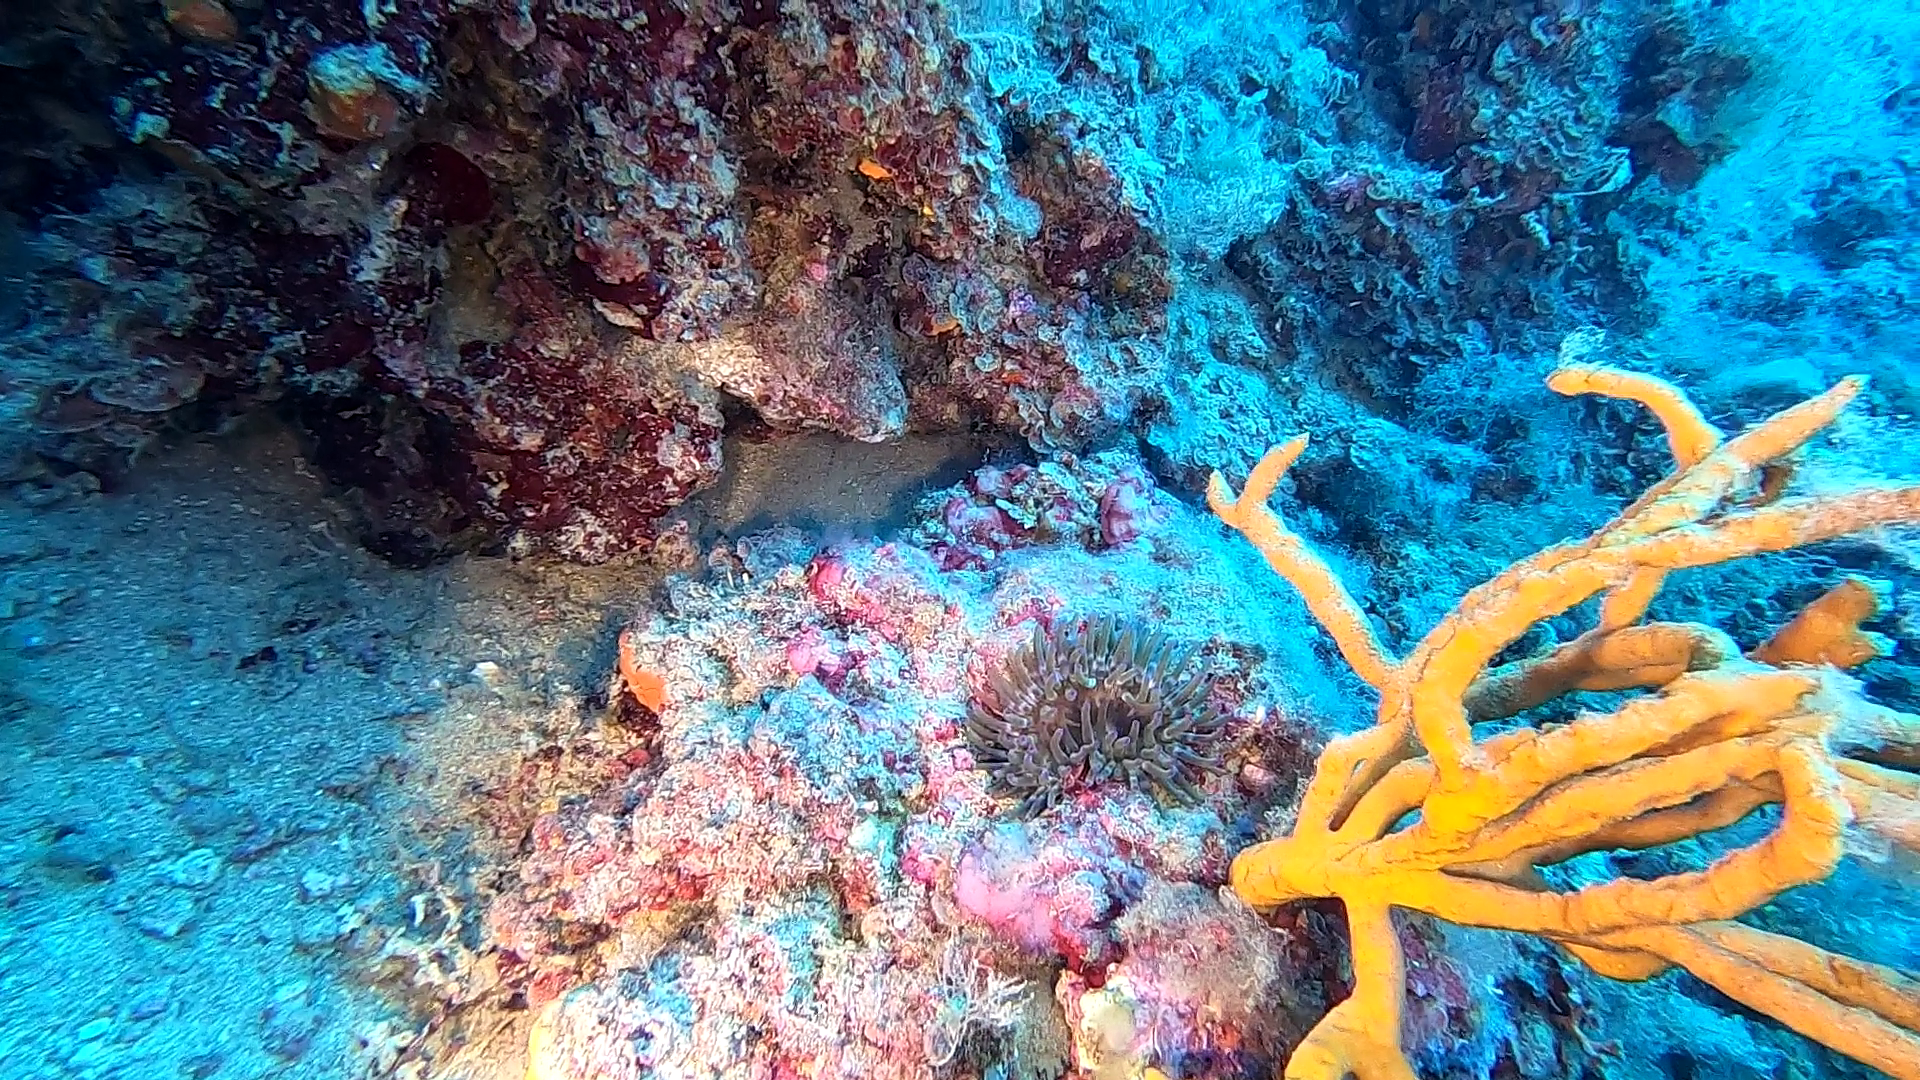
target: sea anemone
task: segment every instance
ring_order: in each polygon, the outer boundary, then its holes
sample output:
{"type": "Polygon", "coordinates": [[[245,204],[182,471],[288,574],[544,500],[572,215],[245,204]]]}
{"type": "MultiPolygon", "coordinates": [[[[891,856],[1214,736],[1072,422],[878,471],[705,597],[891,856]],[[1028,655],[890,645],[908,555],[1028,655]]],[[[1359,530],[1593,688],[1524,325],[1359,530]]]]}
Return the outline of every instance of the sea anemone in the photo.
{"type": "Polygon", "coordinates": [[[1107,615],[1080,623],[1061,635],[1037,626],[1032,640],[1011,653],[1003,670],[990,674],[988,691],[972,703],[968,720],[968,737],[976,763],[990,772],[998,788],[1022,798],[1022,812],[1043,811],[1071,792],[1118,780],[1137,787],[1146,782],[1182,803],[1197,800],[1201,775],[1223,771],[1211,749],[1225,718],[1207,702],[1207,682],[1191,664],[1193,648],[1177,649],[1165,635],[1107,615]]]}

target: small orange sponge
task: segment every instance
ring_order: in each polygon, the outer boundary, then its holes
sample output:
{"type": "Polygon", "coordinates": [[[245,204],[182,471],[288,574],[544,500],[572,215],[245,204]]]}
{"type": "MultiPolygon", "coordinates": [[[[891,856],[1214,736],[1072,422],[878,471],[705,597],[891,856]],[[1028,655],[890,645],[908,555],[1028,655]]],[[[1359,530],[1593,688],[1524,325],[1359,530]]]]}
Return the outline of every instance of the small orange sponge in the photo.
{"type": "Polygon", "coordinates": [[[624,631],[619,638],[618,670],[624,687],[642,705],[656,713],[663,712],[667,701],[665,683],[662,676],[641,666],[634,654],[630,631],[624,631]]]}

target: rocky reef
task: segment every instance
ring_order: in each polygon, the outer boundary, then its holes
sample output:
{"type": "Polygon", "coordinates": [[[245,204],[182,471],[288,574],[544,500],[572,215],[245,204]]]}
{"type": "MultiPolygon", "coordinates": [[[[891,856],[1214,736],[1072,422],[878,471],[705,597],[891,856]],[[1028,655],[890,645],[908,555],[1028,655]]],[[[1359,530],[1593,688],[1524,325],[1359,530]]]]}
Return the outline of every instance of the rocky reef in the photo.
{"type": "Polygon", "coordinates": [[[91,120],[12,178],[12,245],[22,263],[8,333],[9,470],[16,476],[113,478],[170,426],[216,424],[271,405],[310,434],[315,462],[357,498],[368,543],[405,560],[455,547],[545,550],[592,562],[646,543],[664,512],[715,478],[727,410],[749,411],[775,430],[820,429],[863,440],[889,439],[913,426],[1002,425],[1044,446],[1081,445],[1121,424],[1164,346],[1167,259],[1112,168],[1059,133],[1005,130],[992,114],[947,18],[914,5],[598,3],[225,6],[209,0],[153,12],[133,8],[9,16],[41,68],[96,49],[126,72],[32,88],[21,108],[91,120]]]}
{"type": "MultiPolygon", "coordinates": [[[[1268,447],[1313,431],[1273,497],[1382,642],[1410,643],[1473,586],[1556,537],[1588,535],[1671,466],[1660,423],[1617,399],[1555,397],[1542,377],[1564,358],[1668,378],[1726,432],[1864,373],[1852,409],[1789,465],[1815,493],[1920,473],[1920,31],[1900,1],[1626,0],[1616,3],[1305,0],[1247,9],[1227,0],[998,0],[974,4],[879,0],[49,0],[0,10],[0,476],[28,509],[107,498],[182,439],[256,429],[294,443],[361,547],[406,570],[530,557],[554,573],[651,555],[678,573],[604,617],[594,662],[569,654],[518,768],[471,783],[458,810],[478,839],[406,925],[431,943],[378,952],[376,966],[418,964],[417,1025],[382,1045],[377,1072],[456,1076],[491,1023],[540,1076],[1267,1077],[1351,985],[1341,911],[1321,900],[1256,915],[1222,891],[1235,852],[1292,828],[1298,789],[1325,741],[1367,721],[1366,690],[1333,663],[1336,647],[1198,507],[1210,471],[1244,479],[1268,447]],[[999,799],[967,740],[966,716],[1034,635],[1100,619],[1162,631],[1192,666],[1177,702],[1205,712],[1206,757],[1189,803],[1092,776],[1068,739],[1028,812],[999,799]],[[812,463],[919,438],[977,449],[892,529],[837,527],[812,463]],[[716,536],[694,523],[701,491],[736,482],[742,445],[818,514],[810,526],[716,536]]],[[[1857,1075],[1691,982],[1620,990],[1542,944],[1400,915],[1384,927],[1407,966],[1402,1046],[1423,1077],[1857,1075]]],[[[1865,627],[1888,647],[1857,672],[1874,699],[1910,711],[1920,702],[1920,575],[1909,539],[1873,533],[1675,578],[1648,616],[1718,626],[1747,649],[1811,600],[1858,576],[1887,598],[1865,627]]],[[[1835,906],[1796,892],[1755,916],[1812,943],[1871,936],[1877,963],[1913,967],[1920,930],[1891,916],[1870,936],[1835,906]]],[[[1607,876],[1662,876],[1712,859],[1718,839],[1680,852],[1592,854],[1607,876]]],[[[1888,908],[1904,865],[1871,851],[1834,880],[1888,908]]],[[[1591,613],[1551,615],[1510,645],[1518,657],[1579,639],[1591,613]]]]}
{"type": "MultiPolygon", "coordinates": [[[[567,793],[542,808],[537,775],[502,781],[485,794],[503,836],[527,838],[478,928],[487,953],[475,999],[509,1000],[529,1014],[529,1075],[554,1080],[593,1076],[825,1075],[910,1078],[962,1075],[1272,1076],[1310,1024],[1347,990],[1335,911],[1289,910],[1272,926],[1224,891],[1229,857],[1261,822],[1287,813],[1321,739],[1309,720],[1321,706],[1302,691],[1323,677],[1309,645],[1216,598],[1237,571],[1230,541],[1197,537],[1193,515],[1140,477],[1137,462],[1106,454],[1003,501],[1012,516],[1043,507],[1063,538],[998,545],[987,568],[942,568],[954,506],[1004,482],[994,469],[926,499],[914,542],[855,541],[826,548],[789,529],[741,540],[724,575],[681,579],[625,630],[609,713],[555,744],[541,772],[568,775],[567,793]],[[1062,785],[1058,807],[1037,814],[1001,797],[966,736],[966,709],[1040,628],[1142,609],[1192,647],[1231,767],[1200,782],[1191,804],[1119,778],[1062,785]],[[1119,532],[1102,527],[1102,507],[1117,490],[1153,510],[1119,532]]],[[[1411,982],[1411,1050],[1437,1067],[1481,1068],[1522,1059],[1537,1076],[1581,1037],[1550,1019],[1580,976],[1546,951],[1467,937],[1434,921],[1403,925],[1411,982]],[[1505,1002],[1477,994],[1454,950],[1471,949],[1478,979],[1511,987],[1505,1002]]]]}
{"type": "MultiPolygon", "coordinates": [[[[11,118],[0,242],[8,475],[42,498],[113,481],[158,438],[274,409],[308,433],[314,460],[358,505],[364,541],[404,562],[455,550],[548,551],[591,562],[647,545],[668,510],[715,478],[730,421],[884,441],[912,430],[996,426],[1048,454],[1140,434],[1173,484],[1195,490],[1201,461],[1249,461],[1274,422],[1344,412],[1345,454],[1411,456],[1409,467],[1453,473],[1476,496],[1526,499],[1552,452],[1517,420],[1459,411],[1474,393],[1519,393],[1491,374],[1548,354],[1561,334],[1588,321],[1647,331],[1662,319],[1658,278],[1716,178],[1712,166],[1744,149],[1729,99],[1788,90],[1768,41],[1716,9],[1639,3],[1592,11],[1367,4],[1281,11],[1253,36],[1231,33],[1231,10],[1202,4],[1172,24],[1119,4],[953,11],[895,0],[770,4],[657,0],[435,0],[406,6],[66,0],[4,15],[11,118]]],[[[1809,212],[1790,238],[1852,295],[1879,294],[1912,190],[1872,163],[1837,158],[1801,178],[1809,212]]],[[[1334,500],[1343,531],[1393,525],[1396,516],[1334,500]]],[[[1897,76],[1878,123],[1893,138],[1904,122],[1897,76]]],[[[1328,484],[1330,465],[1308,460],[1302,482],[1328,484]]],[[[1832,309],[1804,284],[1795,310],[1832,309]]]]}

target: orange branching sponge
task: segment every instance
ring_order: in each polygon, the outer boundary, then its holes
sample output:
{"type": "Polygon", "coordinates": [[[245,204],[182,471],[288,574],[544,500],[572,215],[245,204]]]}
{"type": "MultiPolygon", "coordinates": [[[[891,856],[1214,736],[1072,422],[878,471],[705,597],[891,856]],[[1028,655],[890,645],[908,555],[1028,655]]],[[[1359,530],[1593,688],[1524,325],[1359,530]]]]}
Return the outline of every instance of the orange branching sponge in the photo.
{"type": "Polygon", "coordinates": [[[1752,654],[1754,659],[1771,664],[1795,661],[1827,664],[1848,669],[1884,653],[1889,645],[1883,638],[1860,629],[1860,623],[1877,612],[1884,601],[1881,591],[1865,578],[1849,577],[1802,611],[1752,654]]]}
{"type": "Polygon", "coordinates": [[[1920,1080],[1920,981],[1893,969],[1853,960],[1733,921],[1788,889],[1826,878],[1842,856],[1847,829],[1871,830],[1884,842],[1920,852],[1920,776],[1920,718],[1871,704],[1839,669],[1870,659],[1885,644],[1859,628],[1881,599],[1867,582],[1842,583],[1749,656],[1710,626],[1640,621],[1666,574],[1893,524],[1920,523],[1920,487],[1873,488],[1788,498],[1789,456],[1835,417],[1864,385],[1853,378],[1730,439],[1712,427],[1676,387],[1657,379],[1585,363],[1563,365],[1548,381],[1558,393],[1600,393],[1645,403],[1666,426],[1675,470],[1596,534],[1529,556],[1471,592],[1406,658],[1393,658],[1338,577],[1267,505],[1276,485],[1306,444],[1300,437],[1269,452],[1237,496],[1216,473],[1208,490],[1210,506],[1300,592],[1358,675],[1381,695],[1375,725],[1329,742],[1305,791],[1292,833],[1241,852],[1230,871],[1233,889],[1255,907],[1330,896],[1344,901],[1352,931],[1354,990],[1294,1050],[1287,1080],[1413,1080],[1399,1043],[1405,970],[1390,911],[1399,906],[1463,924],[1541,935],[1607,976],[1637,981],[1679,965],[1738,1001],[1899,1080],[1920,1080]],[[1538,870],[1588,852],[1655,847],[1723,827],[1770,803],[1783,810],[1772,833],[1697,870],[1649,880],[1616,879],[1565,893],[1551,890],[1538,870]],[[1585,714],[1559,728],[1510,730],[1475,741],[1473,724],[1513,715],[1576,690],[1648,690],[1609,714],[1585,714]],[[1492,659],[1534,624],[1601,596],[1598,625],[1572,642],[1494,669],[1492,659]]]}

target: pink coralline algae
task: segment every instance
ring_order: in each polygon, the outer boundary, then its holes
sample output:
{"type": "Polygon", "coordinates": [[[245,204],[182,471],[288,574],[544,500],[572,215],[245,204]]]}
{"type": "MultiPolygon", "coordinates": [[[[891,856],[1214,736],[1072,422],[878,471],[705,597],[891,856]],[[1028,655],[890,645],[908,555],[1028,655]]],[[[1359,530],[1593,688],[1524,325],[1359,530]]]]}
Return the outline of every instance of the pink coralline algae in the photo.
{"type": "Polygon", "coordinates": [[[594,562],[646,542],[667,510],[718,476],[720,421],[713,394],[685,383],[674,360],[646,355],[629,333],[595,314],[596,299],[571,292],[574,243],[550,208],[566,196],[550,184],[558,144],[525,121],[546,102],[579,112],[581,127],[562,127],[558,138],[583,140],[581,152],[620,144],[618,132],[592,129],[597,116],[582,85],[536,78],[548,60],[588,80],[588,67],[566,65],[560,23],[584,36],[596,26],[638,48],[658,43],[620,28],[620,12],[565,17],[538,9],[550,33],[519,84],[507,77],[518,51],[472,33],[492,18],[481,4],[456,10],[429,2],[395,12],[324,5],[279,4],[245,21],[232,48],[186,51],[122,95],[120,121],[129,135],[228,187],[284,202],[276,209],[241,198],[237,224],[210,244],[247,271],[221,278],[211,257],[184,267],[188,295],[211,293],[204,318],[170,328],[175,349],[205,358],[212,393],[232,412],[264,399],[289,398],[322,468],[354,494],[369,545],[409,562],[451,546],[541,549],[594,562]]]}
{"type": "Polygon", "coordinates": [[[1064,543],[1096,552],[1133,544],[1165,525],[1172,515],[1173,501],[1134,458],[1108,453],[1083,459],[1069,456],[1035,465],[984,466],[953,490],[939,494],[940,513],[915,532],[916,539],[935,555],[943,569],[986,568],[1018,549],[1064,543]]]}
{"type": "MultiPolygon", "coordinates": [[[[609,767],[578,774],[585,783],[531,817],[517,860],[485,916],[483,949],[508,992],[534,1014],[530,1075],[546,1080],[609,1076],[858,1076],[889,1080],[1003,1074],[1226,1077],[1273,1075],[1302,1032],[1349,991],[1343,918],[1329,905],[1294,906],[1262,918],[1223,889],[1232,854],[1292,799],[1312,760],[1315,737],[1304,720],[1256,706],[1260,662],[1229,640],[1208,640],[1209,703],[1228,719],[1220,752],[1230,775],[1206,778],[1196,804],[1173,807],[1120,785],[1094,785],[1031,817],[995,795],[964,734],[965,706],[999,656],[1042,626],[1095,613],[1066,599],[1073,581],[1166,554],[1186,510],[1140,515],[1126,543],[1025,549],[991,571],[947,569],[918,542],[848,542],[826,549],[791,529],[752,535],[728,547],[725,575],[674,579],[622,637],[630,664],[663,684],[657,726],[638,733],[603,725],[586,742],[609,767]]],[[[1482,1068],[1551,1024],[1534,1013],[1568,997],[1557,968],[1498,944],[1466,954],[1430,922],[1406,920],[1409,1049],[1437,1068],[1482,1068]],[[1497,1006],[1478,1005],[1492,983],[1545,989],[1497,1006]]],[[[1157,504],[1118,456],[1078,465],[1081,485],[1157,504]]],[[[1087,494],[1072,517],[1095,535],[1102,499],[1087,494]]],[[[928,500],[918,532],[944,529],[943,499],[928,500]]],[[[968,488],[1015,494],[1005,473],[985,473],[968,488]]]]}
{"type": "Polygon", "coordinates": [[[645,343],[602,333],[580,314],[557,302],[549,288],[532,274],[520,279],[512,307],[530,320],[501,341],[471,341],[460,349],[458,365],[435,365],[429,353],[395,349],[385,357],[378,384],[446,423],[439,481],[488,531],[558,550],[582,561],[600,561],[647,537],[666,510],[718,476],[721,418],[711,402],[690,398],[677,391],[645,343]],[[593,392],[560,396],[550,388],[572,382],[593,392]]]}
{"type": "MultiPolygon", "coordinates": [[[[981,597],[979,575],[947,573],[925,549],[909,543],[846,543],[825,551],[784,532],[741,542],[730,581],[675,580],[661,610],[642,616],[624,635],[631,662],[663,681],[665,705],[640,757],[621,752],[619,732],[604,753],[631,764],[533,818],[516,875],[485,917],[488,947],[506,986],[539,1016],[533,1041],[535,1075],[557,1080],[593,1075],[933,1077],[952,1067],[1059,1070],[1081,1054],[1057,995],[1098,992],[1116,970],[1170,971],[1175,938],[1227,917],[1213,907],[1155,936],[1156,914],[1131,914],[1165,882],[1188,883],[1204,897],[1222,885],[1246,815],[1265,803],[1224,778],[1209,781],[1206,803],[1178,810],[1120,786],[1082,792],[1037,820],[1017,820],[993,794],[968,749],[961,718],[983,654],[1030,630],[995,612],[1039,611],[1031,594],[981,597]]],[[[1253,1059],[1252,1004],[1209,1019],[1203,1045],[1235,1062],[1253,1059]]],[[[1223,1007],[1206,986],[1166,983],[1155,1037],[1173,1041],[1184,1016],[1223,1007]]],[[[1109,547],[1083,558],[1140,558],[1133,547],[1109,547]]],[[[1235,698],[1222,701],[1247,723],[1261,722],[1235,698]]],[[[1079,511],[1092,522],[1100,500],[1088,496],[1079,511]]],[[[1193,905],[1155,904],[1148,912],[1186,912],[1193,905]]]]}
{"type": "Polygon", "coordinates": [[[572,253],[590,272],[584,289],[602,316],[657,340],[712,337],[724,316],[740,311],[753,299],[753,279],[746,262],[744,229],[734,209],[739,175],[721,148],[723,108],[731,90],[731,65],[722,53],[727,25],[723,6],[697,2],[685,5],[643,2],[611,5],[542,4],[532,8],[524,31],[533,39],[504,61],[543,108],[569,116],[570,176],[561,194],[571,213],[572,253]]]}
{"type": "Polygon", "coordinates": [[[839,1076],[930,1080],[936,1074],[924,1047],[950,984],[943,979],[938,957],[911,945],[919,920],[909,912],[875,912],[860,922],[861,939],[849,940],[833,927],[835,914],[824,898],[814,895],[774,900],[714,927],[710,938],[663,951],[645,971],[576,988],[540,1010],[531,1042],[530,1075],[547,1080],[664,1077],[682,1078],[839,1076]]]}
{"type": "Polygon", "coordinates": [[[676,616],[655,616],[629,635],[636,661],[665,675],[668,687],[656,758],[593,796],[537,818],[517,889],[494,905],[486,922],[504,974],[541,1013],[533,1063],[551,1075],[781,1076],[828,1075],[931,1078],[964,1038],[992,1039],[969,997],[1044,1000],[1039,988],[1014,995],[1024,977],[1006,976],[991,994],[980,969],[987,955],[940,928],[933,893],[900,871],[899,821],[925,795],[926,705],[888,692],[903,678],[926,680],[946,665],[932,631],[952,603],[915,565],[869,550],[853,553],[828,587],[844,606],[825,612],[811,600],[800,564],[775,565],[740,594],[714,593],[688,583],[678,595],[676,616]],[[601,980],[598,942],[611,933],[655,956],[643,970],[601,980]],[[769,706],[728,702],[723,684],[736,677],[776,690],[769,706]],[[832,655],[840,691],[831,694],[815,674],[796,674],[797,657],[832,655]],[[604,1060],[604,1073],[556,1063],[604,1060]],[[690,937],[673,930],[691,920],[707,929],[690,937]]]}
{"type": "Polygon", "coordinates": [[[1316,1016],[1313,987],[1296,982],[1300,973],[1283,950],[1287,939],[1273,933],[1254,913],[1199,886],[1154,881],[1114,927],[1124,957],[1109,967],[1098,986],[1069,973],[1055,990],[1077,1038],[1082,1066],[1092,1071],[1137,1073],[1148,1062],[1169,1076],[1271,1076],[1316,1016]]]}
{"type": "Polygon", "coordinates": [[[963,853],[953,880],[954,896],[960,910],[1033,955],[1061,959],[1077,971],[1100,971],[1117,954],[1107,929],[1126,897],[1138,891],[1140,872],[1119,861],[1106,843],[1091,851],[1072,848],[1067,837],[1058,837],[1037,852],[1026,828],[1005,823],[989,831],[963,853]]]}
{"type": "Polygon", "coordinates": [[[1031,127],[1019,134],[1020,151],[1006,162],[1016,192],[1040,216],[1038,237],[1008,234],[1001,242],[1019,248],[1020,256],[948,262],[910,258],[902,267],[902,324],[936,349],[956,394],[1041,446],[1075,449],[1118,428],[1141,397],[1165,377],[1166,304],[1172,292],[1166,257],[1112,170],[1095,154],[1074,146],[1070,138],[1043,127],[1031,127]]]}
{"type": "Polygon", "coordinates": [[[779,317],[749,325],[731,335],[688,347],[688,366],[708,382],[754,404],[760,417],[777,430],[820,429],[866,441],[879,441],[903,434],[908,420],[908,397],[899,375],[897,353],[881,312],[863,305],[806,276],[775,290],[769,306],[779,317]]]}
{"type": "Polygon", "coordinates": [[[903,280],[903,320],[922,329],[923,349],[942,357],[942,369],[953,397],[1046,449],[1075,449],[1117,430],[1139,399],[1165,377],[1164,326],[1156,320],[1137,327],[1131,317],[1102,305],[1091,292],[1034,282],[1023,274],[983,269],[938,268],[923,262],[903,280]]]}
{"type": "Polygon", "coordinates": [[[663,769],[633,778],[648,799],[619,828],[618,846],[610,851],[591,841],[613,821],[591,816],[572,822],[565,816],[544,820],[534,831],[534,869],[552,859],[550,873],[530,875],[535,885],[560,889],[565,910],[579,920],[612,923],[637,910],[660,910],[685,902],[745,903],[756,890],[780,891],[830,876],[841,880],[844,893],[856,897],[882,891],[888,872],[855,834],[878,827],[860,812],[855,790],[900,798],[899,780],[887,763],[902,764],[912,749],[897,736],[891,738],[812,682],[803,682],[778,702],[763,727],[747,730],[739,748],[683,761],[668,750],[663,769]],[[818,741],[796,750],[790,733],[809,729],[818,741]],[[589,855],[579,853],[578,839],[589,839],[589,855]],[[704,829],[685,828],[693,820],[706,822],[704,829]]]}

